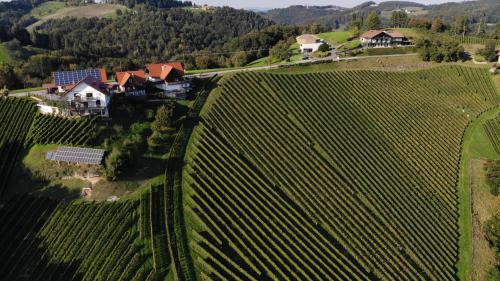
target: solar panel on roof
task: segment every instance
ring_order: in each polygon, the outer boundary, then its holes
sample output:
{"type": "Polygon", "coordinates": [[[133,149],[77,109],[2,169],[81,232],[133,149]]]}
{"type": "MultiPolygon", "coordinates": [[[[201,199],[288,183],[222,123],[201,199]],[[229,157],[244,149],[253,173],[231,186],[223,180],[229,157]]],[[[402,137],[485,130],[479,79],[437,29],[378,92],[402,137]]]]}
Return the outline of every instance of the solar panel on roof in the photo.
{"type": "MultiPolygon", "coordinates": [[[[101,163],[104,155],[104,150],[100,149],[86,148],[73,147],[61,146],[54,152],[51,152],[50,160],[65,162],[81,164],[90,164],[97,165],[101,163]]],[[[46,158],[49,159],[49,157],[46,158]]]]}
{"type": "Polygon", "coordinates": [[[89,76],[94,77],[97,81],[101,81],[101,70],[99,69],[87,69],[85,70],[65,71],[61,71],[53,72],[53,75],[54,81],[57,86],[61,86],[73,84],[80,82],[80,81],[89,76]]]}

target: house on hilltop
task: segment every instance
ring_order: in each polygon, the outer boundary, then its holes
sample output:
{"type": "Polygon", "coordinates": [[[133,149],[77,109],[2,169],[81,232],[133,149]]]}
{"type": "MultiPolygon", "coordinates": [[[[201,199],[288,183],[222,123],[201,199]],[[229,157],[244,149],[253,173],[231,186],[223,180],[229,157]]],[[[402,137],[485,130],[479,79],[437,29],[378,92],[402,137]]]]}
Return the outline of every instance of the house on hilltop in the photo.
{"type": "Polygon", "coordinates": [[[52,72],[53,83],[44,85],[50,95],[50,100],[60,102],[60,106],[57,111],[57,113],[68,116],[80,116],[93,115],[108,116],[108,106],[110,101],[111,95],[110,89],[106,83],[107,77],[105,69],[87,69],[85,70],[63,71],[52,72]]]}
{"type": "Polygon", "coordinates": [[[139,97],[146,96],[146,91],[145,91],[147,79],[145,70],[136,70],[134,71],[130,71],[116,72],[116,78],[118,85],[117,93],[121,93],[127,96],[132,96],[139,97]]]}
{"type": "Polygon", "coordinates": [[[324,42],[323,40],[316,36],[311,34],[305,34],[298,36],[296,39],[302,53],[315,53],[324,42]]]}
{"type": "Polygon", "coordinates": [[[404,36],[404,35],[397,31],[387,30],[370,30],[360,35],[360,41],[363,46],[371,48],[378,47],[398,47],[403,45],[407,45],[410,43],[404,36]]]}
{"type": "Polygon", "coordinates": [[[184,78],[185,71],[183,63],[179,62],[167,62],[169,63],[149,64],[146,66],[147,72],[147,80],[152,83],[154,87],[162,91],[169,97],[181,99],[186,98],[187,94],[191,89],[191,85],[190,81],[184,78]]]}

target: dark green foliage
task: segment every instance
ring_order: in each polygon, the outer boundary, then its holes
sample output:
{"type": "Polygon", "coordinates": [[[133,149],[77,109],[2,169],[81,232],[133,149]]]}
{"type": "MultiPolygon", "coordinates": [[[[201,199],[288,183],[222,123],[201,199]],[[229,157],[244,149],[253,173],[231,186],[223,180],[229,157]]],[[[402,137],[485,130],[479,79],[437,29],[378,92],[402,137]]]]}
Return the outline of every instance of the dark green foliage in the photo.
{"type": "Polygon", "coordinates": [[[371,12],[368,16],[365,23],[365,29],[368,30],[375,30],[380,28],[381,26],[381,22],[379,17],[377,13],[375,12],[371,12]]]}
{"type": "Polygon", "coordinates": [[[328,44],[324,43],[320,45],[318,49],[318,51],[323,52],[328,52],[330,50],[330,46],[328,44]]]}
{"type": "Polygon", "coordinates": [[[500,258],[500,218],[499,216],[495,216],[488,221],[486,222],[485,227],[486,237],[490,243],[490,245],[494,248],[496,253],[497,253],[497,258],[500,258]]]}
{"type": "Polygon", "coordinates": [[[400,28],[406,27],[408,23],[408,16],[406,12],[404,11],[394,11],[391,16],[391,18],[390,23],[391,27],[400,28]]]}
{"type": "Polygon", "coordinates": [[[191,1],[187,1],[167,0],[105,0],[104,3],[119,4],[124,5],[130,8],[140,4],[143,4],[147,6],[166,9],[164,8],[170,8],[189,7],[193,5],[191,1]]]}
{"type": "Polygon", "coordinates": [[[441,38],[419,38],[415,43],[421,56],[424,61],[447,62],[454,62],[465,59],[465,52],[463,47],[457,41],[449,39],[441,38]]]}
{"type": "Polygon", "coordinates": [[[490,161],[485,164],[486,174],[486,180],[490,188],[491,195],[498,196],[500,192],[500,161],[490,161]]]}
{"type": "Polygon", "coordinates": [[[0,63],[0,88],[4,88],[5,87],[9,89],[15,89],[21,86],[22,84],[21,82],[14,71],[14,67],[12,65],[5,63],[0,63]]]}
{"type": "Polygon", "coordinates": [[[490,39],[491,40],[487,40],[485,45],[484,48],[480,49],[478,53],[482,56],[487,60],[491,62],[496,60],[497,56],[496,55],[496,40],[490,39]]]}
{"type": "Polygon", "coordinates": [[[279,42],[271,49],[270,54],[271,57],[277,59],[281,61],[289,59],[291,55],[289,48],[290,44],[283,40],[279,42]]]}
{"type": "Polygon", "coordinates": [[[136,157],[139,157],[139,153],[144,150],[144,137],[139,134],[132,134],[127,136],[123,139],[116,143],[115,143],[105,161],[106,178],[109,180],[116,180],[128,176],[127,173],[132,170],[134,162],[133,162],[136,157]]]}
{"type": "Polygon", "coordinates": [[[28,141],[37,144],[59,144],[81,146],[92,144],[97,130],[96,121],[97,123],[97,117],[93,118],[86,118],[86,117],[75,119],[70,119],[57,116],[37,114],[31,129],[28,135],[28,141]]]}

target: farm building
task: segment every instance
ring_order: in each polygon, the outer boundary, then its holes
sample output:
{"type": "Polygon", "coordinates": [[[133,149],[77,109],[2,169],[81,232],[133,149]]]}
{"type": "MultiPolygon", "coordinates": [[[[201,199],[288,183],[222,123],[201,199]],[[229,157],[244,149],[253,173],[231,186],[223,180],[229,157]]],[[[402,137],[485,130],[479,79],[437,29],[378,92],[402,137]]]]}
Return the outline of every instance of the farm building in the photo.
{"type": "Polygon", "coordinates": [[[108,86],[106,73],[104,69],[89,69],[85,70],[65,71],[52,72],[53,83],[44,85],[50,95],[47,97],[54,101],[63,102],[58,111],[60,114],[68,116],[78,116],[93,115],[108,116],[108,107],[110,100],[110,91],[108,86]]]}
{"type": "Polygon", "coordinates": [[[324,42],[323,40],[314,35],[310,34],[305,34],[298,36],[296,39],[299,45],[300,45],[300,49],[302,53],[311,53],[316,52],[319,48],[324,42]]]}
{"type": "Polygon", "coordinates": [[[187,93],[191,90],[191,85],[190,81],[186,80],[184,77],[185,72],[183,63],[179,62],[168,62],[170,63],[148,64],[147,67],[147,77],[148,81],[152,83],[157,89],[161,90],[169,97],[181,99],[186,98],[187,93]]]}
{"type": "Polygon", "coordinates": [[[365,47],[396,47],[409,44],[410,42],[400,32],[388,30],[370,30],[360,35],[360,40],[361,44],[365,47]]]}
{"type": "Polygon", "coordinates": [[[145,92],[147,77],[146,79],[146,74],[144,70],[136,70],[133,71],[116,72],[116,79],[118,83],[118,88],[117,93],[122,93],[126,96],[146,96],[146,90],[145,92]]]}

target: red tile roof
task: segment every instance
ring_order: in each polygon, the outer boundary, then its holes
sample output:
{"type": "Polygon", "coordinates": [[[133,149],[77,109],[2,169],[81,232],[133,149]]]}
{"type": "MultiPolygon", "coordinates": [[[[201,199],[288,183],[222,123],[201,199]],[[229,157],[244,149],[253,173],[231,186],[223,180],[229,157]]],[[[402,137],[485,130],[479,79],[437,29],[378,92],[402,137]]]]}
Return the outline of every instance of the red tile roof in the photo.
{"type": "Polygon", "coordinates": [[[133,71],[117,72],[116,73],[116,79],[118,83],[122,86],[124,86],[128,80],[132,77],[136,79],[138,83],[145,83],[146,79],[146,74],[144,70],[137,70],[133,71]]]}
{"type": "Polygon", "coordinates": [[[397,31],[387,30],[369,30],[361,35],[360,37],[370,39],[375,37],[382,33],[384,33],[393,38],[403,38],[404,36],[404,35],[397,31]]]}
{"type": "Polygon", "coordinates": [[[183,76],[185,71],[184,68],[183,64],[180,62],[171,62],[167,63],[153,64],[148,64],[146,68],[147,68],[150,77],[158,79],[158,78],[163,80],[174,70],[181,76],[183,76]]]}
{"type": "Polygon", "coordinates": [[[107,71],[103,68],[100,69],[101,82],[105,83],[106,82],[108,81],[106,72],[107,71]]]}

